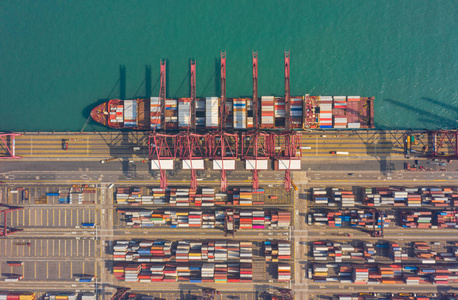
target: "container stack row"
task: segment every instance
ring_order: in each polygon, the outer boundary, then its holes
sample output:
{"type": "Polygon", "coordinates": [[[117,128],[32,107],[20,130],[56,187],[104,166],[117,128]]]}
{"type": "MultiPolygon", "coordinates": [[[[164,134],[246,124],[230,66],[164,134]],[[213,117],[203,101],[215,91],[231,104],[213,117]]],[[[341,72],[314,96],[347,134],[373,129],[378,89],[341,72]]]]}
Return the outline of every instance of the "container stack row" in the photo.
{"type": "Polygon", "coordinates": [[[287,260],[291,259],[291,244],[287,241],[265,241],[264,244],[264,252],[266,261],[277,262],[281,260],[287,260]]]}
{"type": "MultiPolygon", "coordinates": [[[[321,213],[313,213],[309,214],[309,225],[317,225],[335,227],[355,227],[369,229],[373,229],[374,216],[374,212],[367,210],[353,210],[349,211],[341,211],[321,213]]],[[[395,216],[383,214],[383,223],[381,217],[379,213],[375,213],[375,220],[376,228],[388,227],[394,217],[395,216]]]]}
{"type": "Polygon", "coordinates": [[[17,292],[6,292],[0,291],[0,300],[36,300],[35,293],[17,292]]]}
{"type": "Polygon", "coordinates": [[[116,278],[121,281],[132,282],[184,282],[199,283],[206,282],[225,283],[232,282],[236,283],[241,282],[252,282],[253,278],[253,269],[251,263],[227,263],[223,262],[211,263],[189,263],[171,262],[159,264],[143,263],[136,263],[116,262],[113,268],[113,272],[116,278]]]}
{"type": "Polygon", "coordinates": [[[340,203],[340,207],[355,207],[355,196],[352,190],[348,190],[337,188],[332,188],[330,196],[326,188],[314,187],[312,190],[312,197],[314,202],[318,204],[326,204],[329,206],[335,206],[336,203],[340,203]]]}
{"type": "Polygon", "coordinates": [[[363,265],[348,264],[334,265],[330,271],[327,265],[314,264],[312,269],[310,269],[309,274],[312,273],[313,280],[320,283],[327,282],[354,283],[355,284],[406,284],[410,285],[431,284],[440,285],[454,283],[458,282],[458,266],[454,265],[438,266],[410,265],[393,264],[391,265],[377,264],[363,265]]]}
{"type": "Polygon", "coordinates": [[[458,192],[456,188],[424,187],[426,188],[388,187],[383,188],[367,188],[363,190],[363,203],[369,206],[396,206],[419,207],[426,205],[429,205],[437,207],[448,207],[458,205],[458,192]]]}
{"type": "Polygon", "coordinates": [[[347,122],[346,110],[347,106],[346,97],[344,96],[334,96],[333,99],[333,117],[334,121],[333,124],[333,128],[339,129],[343,129],[347,128],[347,122]]]}
{"type": "MultiPolygon", "coordinates": [[[[126,226],[135,228],[146,227],[156,227],[154,226],[176,228],[189,227],[210,228],[221,227],[224,225],[225,211],[210,211],[206,212],[200,211],[186,211],[140,210],[129,210],[127,211],[118,211],[125,215],[126,226]]],[[[241,210],[235,213],[236,225],[236,229],[256,229],[279,228],[286,228],[290,226],[291,222],[291,213],[287,211],[241,210]]]]}
{"type": "Polygon", "coordinates": [[[454,228],[454,229],[458,228],[458,211],[452,210],[454,211],[402,211],[401,216],[401,226],[408,228],[454,228]],[[435,225],[433,225],[433,220],[435,221],[435,225]]]}

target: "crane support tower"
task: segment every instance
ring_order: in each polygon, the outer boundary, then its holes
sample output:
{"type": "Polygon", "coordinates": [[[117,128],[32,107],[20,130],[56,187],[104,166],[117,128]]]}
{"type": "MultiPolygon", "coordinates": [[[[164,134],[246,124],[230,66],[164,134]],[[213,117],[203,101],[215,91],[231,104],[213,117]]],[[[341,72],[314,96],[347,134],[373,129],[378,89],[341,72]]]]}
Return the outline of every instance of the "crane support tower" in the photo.
{"type": "Polygon", "coordinates": [[[204,159],[208,157],[207,149],[207,141],[208,135],[199,134],[187,132],[176,135],[176,144],[175,149],[176,153],[175,157],[180,158],[183,164],[183,169],[191,171],[191,188],[196,190],[197,186],[197,181],[196,170],[204,170],[204,159]]]}
{"type": "Polygon", "coordinates": [[[226,128],[226,115],[227,111],[226,106],[226,52],[224,51],[225,52],[221,52],[221,95],[220,99],[219,116],[220,131],[224,131],[226,128]]]}
{"type": "Polygon", "coordinates": [[[18,210],[22,210],[24,208],[22,207],[12,207],[2,204],[0,204],[0,207],[4,207],[4,209],[2,210],[0,210],[0,213],[3,213],[3,230],[0,231],[0,237],[3,236],[5,236],[4,237],[14,233],[15,232],[23,230],[21,229],[8,229],[7,224],[7,217],[8,213],[18,210]]]}
{"type": "Polygon", "coordinates": [[[160,188],[164,190],[167,186],[167,170],[174,170],[175,149],[174,151],[176,136],[174,135],[155,133],[151,133],[149,137],[149,158],[151,162],[151,170],[156,170],[160,171],[160,188]]]}
{"type": "Polygon", "coordinates": [[[191,59],[190,64],[190,70],[191,74],[190,78],[191,92],[191,105],[190,109],[191,117],[190,122],[192,131],[195,132],[196,128],[196,61],[191,59]]]}
{"type": "Polygon", "coordinates": [[[226,170],[235,170],[235,163],[238,157],[239,146],[238,142],[239,138],[238,134],[231,134],[223,131],[209,134],[208,138],[209,156],[213,161],[213,170],[221,170],[221,190],[226,192],[227,186],[227,181],[226,170]]]}
{"type": "Polygon", "coordinates": [[[166,112],[166,61],[161,59],[160,64],[160,94],[159,92],[160,101],[161,109],[160,107],[161,115],[161,127],[165,133],[166,131],[166,116],[165,118],[166,112]]]}
{"type": "Polygon", "coordinates": [[[434,131],[430,134],[432,134],[433,146],[433,150],[431,156],[433,158],[441,158],[450,160],[454,160],[458,159],[458,131],[448,131],[442,130],[444,131],[434,131]]]}
{"type": "Polygon", "coordinates": [[[270,133],[269,143],[270,157],[275,160],[275,170],[285,170],[285,187],[287,191],[291,191],[291,170],[301,170],[301,158],[302,154],[301,143],[301,138],[300,134],[293,132],[285,132],[281,133],[270,133]]]}
{"type": "Polygon", "coordinates": [[[262,132],[255,131],[242,134],[242,146],[241,144],[242,152],[242,158],[245,162],[246,166],[245,167],[246,170],[252,170],[252,174],[253,190],[259,190],[259,181],[258,174],[260,170],[267,170],[269,155],[269,135],[262,132]]]}
{"type": "Polygon", "coordinates": [[[0,135],[2,147],[6,150],[6,154],[1,156],[0,155],[0,159],[20,159],[21,157],[16,155],[15,150],[16,152],[15,138],[16,136],[20,136],[22,134],[14,133],[4,133],[0,135]],[[9,140],[11,144],[11,148],[9,145],[8,140],[9,140]]]}

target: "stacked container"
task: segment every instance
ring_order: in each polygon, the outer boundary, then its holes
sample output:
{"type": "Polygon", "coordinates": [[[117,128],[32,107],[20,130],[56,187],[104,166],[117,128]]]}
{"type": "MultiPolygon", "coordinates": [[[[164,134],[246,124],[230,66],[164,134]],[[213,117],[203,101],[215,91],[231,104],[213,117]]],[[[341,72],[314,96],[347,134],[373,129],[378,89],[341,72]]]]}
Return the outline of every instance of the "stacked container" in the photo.
{"type": "Polygon", "coordinates": [[[137,100],[124,100],[124,126],[127,127],[136,127],[137,125],[137,100]]]}
{"type": "Polygon", "coordinates": [[[454,210],[452,211],[444,211],[436,212],[436,218],[437,226],[440,228],[458,228],[458,211],[454,210]]]}
{"type": "Polygon", "coordinates": [[[428,211],[422,212],[402,211],[401,214],[401,223],[402,227],[411,228],[431,228],[432,224],[431,225],[432,217],[432,212],[428,211]]]}
{"type": "MultiPolygon", "coordinates": [[[[226,129],[233,129],[234,121],[233,103],[233,99],[226,99],[226,106],[227,110],[226,115],[226,129]]],[[[248,122],[248,120],[246,121],[248,122]]],[[[248,125],[248,123],[246,124],[248,125]]]]}
{"type": "Polygon", "coordinates": [[[332,105],[333,101],[331,96],[320,96],[320,103],[319,105],[320,109],[319,118],[319,122],[320,128],[325,129],[332,128],[332,105]]]}
{"type": "Polygon", "coordinates": [[[360,267],[354,267],[353,270],[352,275],[352,279],[355,284],[367,284],[367,283],[369,280],[369,272],[368,268],[360,267]]]}
{"type": "Polygon", "coordinates": [[[165,119],[167,129],[178,129],[178,103],[177,99],[166,99],[165,106],[166,104],[165,119]]]}
{"type": "Polygon", "coordinates": [[[274,126],[274,97],[272,96],[262,96],[261,99],[261,128],[273,128],[274,126]]]}
{"type": "Polygon", "coordinates": [[[150,128],[153,129],[160,129],[161,127],[161,107],[160,98],[158,97],[150,97],[150,128]]]}
{"type": "Polygon", "coordinates": [[[191,114],[191,99],[189,98],[179,98],[178,103],[178,126],[180,129],[184,129],[189,127],[190,126],[191,114]]]}
{"type": "Polygon", "coordinates": [[[252,264],[250,263],[241,263],[240,266],[240,282],[248,283],[253,281],[253,271],[252,264]]]}
{"type": "Polygon", "coordinates": [[[335,96],[333,97],[334,103],[334,110],[344,112],[342,113],[335,113],[333,117],[334,119],[334,128],[340,129],[344,129],[347,128],[347,117],[345,114],[347,106],[346,97],[344,96],[335,96]]]}
{"type": "Polygon", "coordinates": [[[281,263],[283,264],[278,264],[278,281],[281,282],[289,282],[291,279],[291,267],[289,264],[285,264],[281,263]]]}
{"type": "Polygon", "coordinates": [[[207,129],[217,129],[219,124],[218,119],[219,111],[219,101],[218,97],[207,97],[205,101],[206,105],[205,116],[205,124],[207,129]]]}
{"type": "Polygon", "coordinates": [[[206,124],[206,99],[202,98],[197,98],[196,101],[196,127],[202,129],[204,129],[206,124]]]}
{"type": "Polygon", "coordinates": [[[303,101],[304,101],[302,97],[292,97],[291,100],[291,124],[292,128],[300,128],[302,127],[303,107],[303,101]]]}
{"type": "Polygon", "coordinates": [[[326,189],[324,188],[315,187],[313,188],[312,189],[312,193],[313,199],[316,204],[328,204],[329,202],[329,198],[327,195],[326,189]]]}
{"type": "Polygon", "coordinates": [[[239,98],[237,99],[233,99],[233,128],[236,129],[246,129],[247,127],[247,107],[246,100],[248,99],[243,98],[239,98]]]}
{"type": "Polygon", "coordinates": [[[138,276],[141,270],[141,265],[139,264],[130,264],[126,266],[124,270],[125,276],[125,281],[128,282],[138,282],[139,280],[138,276]]]}
{"type": "Polygon", "coordinates": [[[402,248],[399,244],[394,242],[390,242],[389,245],[390,245],[389,250],[389,257],[396,263],[401,263],[403,259],[407,259],[408,258],[406,253],[403,253],[402,248]]]}

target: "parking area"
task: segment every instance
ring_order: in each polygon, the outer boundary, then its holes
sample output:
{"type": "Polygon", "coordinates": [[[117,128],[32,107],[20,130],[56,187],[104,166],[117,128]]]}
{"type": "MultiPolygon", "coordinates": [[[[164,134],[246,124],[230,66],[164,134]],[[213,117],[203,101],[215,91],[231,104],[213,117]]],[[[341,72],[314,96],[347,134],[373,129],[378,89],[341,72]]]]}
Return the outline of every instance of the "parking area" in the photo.
{"type": "Polygon", "coordinates": [[[56,281],[54,280],[70,281],[82,275],[89,275],[96,276],[99,272],[96,261],[63,261],[41,260],[39,261],[25,261],[22,266],[18,266],[12,267],[3,262],[1,265],[1,276],[0,280],[5,278],[12,274],[17,275],[22,275],[25,277],[21,280],[28,281],[38,280],[37,281],[49,280],[56,281]]]}
{"type": "Polygon", "coordinates": [[[97,240],[91,239],[85,239],[77,237],[76,238],[60,239],[0,239],[0,253],[4,253],[3,258],[10,260],[14,260],[26,258],[61,259],[72,258],[70,259],[87,258],[92,258],[99,254],[96,251],[96,246],[97,240]]]}
{"type": "Polygon", "coordinates": [[[35,204],[62,205],[67,204],[99,204],[99,189],[93,185],[88,186],[84,185],[69,185],[65,186],[59,185],[60,186],[52,185],[45,185],[43,186],[32,186],[4,187],[0,188],[0,202],[10,205],[16,206],[23,206],[35,204]]]}
{"type": "Polygon", "coordinates": [[[98,223],[100,211],[88,206],[80,207],[72,205],[63,205],[61,206],[56,206],[52,207],[48,206],[25,206],[24,209],[13,211],[8,214],[8,226],[17,227],[30,227],[63,228],[74,228],[81,225],[81,223],[98,223]]]}

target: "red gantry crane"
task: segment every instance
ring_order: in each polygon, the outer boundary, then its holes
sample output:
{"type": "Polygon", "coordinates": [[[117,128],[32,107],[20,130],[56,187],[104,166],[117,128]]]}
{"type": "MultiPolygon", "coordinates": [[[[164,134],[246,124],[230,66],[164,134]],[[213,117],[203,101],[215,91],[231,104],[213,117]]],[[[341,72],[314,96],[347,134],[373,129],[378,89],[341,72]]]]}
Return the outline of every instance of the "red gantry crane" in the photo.
{"type": "Polygon", "coordinates": [[[191,90],[191,102],[190,109],[191,117],[190,122],[192,131],[195,132],[196,128],[196,61],[191,59],[190,64],[190,70],[191,74],[190,78],[191,90]]]}
{"type": "Polygon", "coordinates": [[[182,169],[191,171],[191,188],[196,190],[197,186],[197,179],[196,170],[204,170],[204,159],[208,157],[207,150],[207,139],[208,135],[198,134],[190,132],[185,133],[181,133],[176,136],[176,144],[175,149],[176,153],[176,157],[181,159],[183,164],[182,169]]]}
{"type": "Polygon", "coordinates": [[[166,61],[161,59],[160,64],[160,93],[159,93],[161,109],[160,108],[161,114],[161,127],[164,132],[166,132],[166,103],[166,61]]]}
{"type": "Polygon", "coordinates": [[[259,131],[259,102],[257,85],[258,87],[258,53],[253,50],[252,57],[253,61],[252,65],[253,77],[253,125],[254,129],[253,131],[242,134],[242,157],[245,161],[245,168],[248,170],[252,170],[253,191],[259,189],[259,170],[268,170],[269,144],[269,135],[259,131]]]}
{"type": "Polygon", "coordinates": [[[454,131],[450,130],[446,131],[445,129],[441,131],[433,131],[432,133],[433,145],[432,158],[441,158],[449,160],[454,160],[458,159],[458,131],[454,130],[454,131]]]}
{"type": "Polygon", "coordinates": [[[226,103],[226,52],[221,51],[220,55],[221,61],[221,95],[220,99],[219,116],[219,128],[221,132],[225,131],[226,129],[226,121],[227,117],[226,116],[227,112],[226,103]]]}
{"type": "Polygon", "coordinates": [[[0,156],[0,159],[20,159],[21,157],[16,155],[15,150],[16,150],[15,146],[15,138],[16,136],[20,136],[22,134],[14,133],[2,133],[0,135],[2,147],[6,151],[6,155],[2,156],[0,156]],[[8,142],[8,138],[10,140],[11,144],[11,149],[8,142]]]}
{"type": "Polygon", "coordinates": [[[290,85],[290,52],[285,50],[285,127],[285,131],[279,134],[275,133],[270,133],[270,154],[273,159],[275,159],[276,170],[285,170],[285,187],[288,192],[291,188],[291,170],[300,170],[301,166],[301,158],[302,154],[301,147],[301,138],[299,134],[292,131],[291,125],[292,121],[291,112],[290,85]]]}
{"type": "Polygon", "coordinates": [[[21,229],[8,229],[7,222],[7,217],[8,213],[18,210],[22,210],[24,208],[22,207],[12,207],[0,203],[0,207],[4,207],[4,209],[2,210],[0,210],[0,213],[3,213],[3,230],[0,231],[0,237],[3,236],[7,236],[15,232],[23,230],[21,229]]]}
{"type": "MultiPolygon", "coordinates": [[[[151,170],[159,170],[160,174],[160,187],[164,190],[167,186],[167,170],[174,170],[174,164],[175,152],[174,150],[176,135],[169,135],[165,133],[156,133],[157,126],[153,126],[153,131],[149,137],[149,158],[151,162],[151,170]]],[[[164,132],[166,128],[165,114],[166,84],[166,62],[161,60],[160,96],[160,102],[162,115],[161,116],[161,125],[164,132]]]]}

